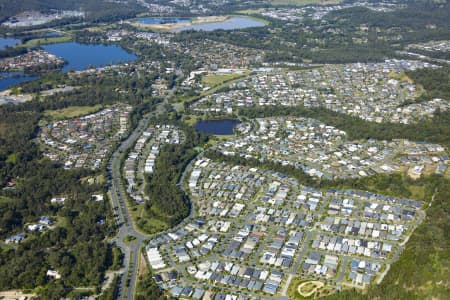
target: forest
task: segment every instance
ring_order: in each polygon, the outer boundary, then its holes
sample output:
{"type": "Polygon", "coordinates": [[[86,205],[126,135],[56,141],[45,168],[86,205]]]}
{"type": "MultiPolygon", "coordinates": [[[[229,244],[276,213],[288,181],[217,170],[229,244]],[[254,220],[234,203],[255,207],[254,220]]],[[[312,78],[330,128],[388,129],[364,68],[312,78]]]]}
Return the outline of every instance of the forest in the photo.
{"type": "Polygon", "coordinates": [[[371,27],[387,28],[396,27],[416,29],[421,29],[432,23],[433,24],[439,27],[449,29],[448,18],[448,11],[450,8],[449,2],[427,1],[411,1],[405,8],[388,12],[376,12],[367,8],[361,7],[356,7],[334,11],[327,15],[327,19],[341,22],[349,22],[353,24],[365,24],[371,27]]]}
{"type": "Polygon", "coordinates": [[[446,66],[436,69],[419,69],[414,71],[410,71],[406,73],[415,83],[421,86],[425,89],[425,92],[419,97],[418,101],[430,100],[434,98],[449,99],[450,97],[450,66],[446,66]]]}
{"type": "Polygon", "coordinates": [[[113,234],[115,225],[111,221],[109,202],[94,202],[90,200],[93,193],[104,192],[104,186],[97,184],[85,184],[83,178],[94,175],[84,170],[66,171],[48,160],[41,158],[38,146],[32,141],[37,131],[37,125],[40,115],[34,112],[9,112],[1,108],[0,113],[0,178],[1,186],[5,186],[6,182],[14,182],[14,187],[0,190],[0,237],[3,239],[12,234],[22,232],[25,224],[37,221],[40,216],[50,216],[57,226],[42,232],[28,232],[25,241],[16,246],[2,246],[0,253],[0,290],[16,288],[29,289],[40,287],[39,294],[46,299],[58,299],[71,293],[74,287],[87,286],[99,286],[107,268],[113,264],[114,257],[112,247],[105,242],[105,238],[113,234]],[[48,269],[56,269],[65,279],[55,282],[45,275],[48,269]],[[50,198],[64,195],[67,199],[63,206],[50,204],[50,198]]]}
{"type": "Polygon", "coordinates": [[[106,192],[106,185],[102,183],[87,183],[88,178],[97,178],[98,174],[88,170],[64,170],[61,166],[42,157],[39,146],[35,141],[39,128],[38,124],[43,115],[44,111],[78,105],[112,104],[118,101],[131,103],[135,108],[131,115],[131,125],[135,126],[142,115],[152,109],[159,100],[150,96],[151,91],[150,86],[154,79],[154,74],[150,72],[140,80],[137,76],[118,77],[114,75],[97,77],[82,75],[70,78],[67,74],[53,73],[42,79],[23,86],[23,90],[32,92],[54,87],[61,81],[87,87],[71,93],[50,96],[44,101],[38,99],[19,105],[5,105],[0,107],[0,187],[12,186],[0,190],[0,238],[4,239],[14,234],[23,232],[26,225],[36,221],[42,216],[50,216],[54,222],[54,228],[38,232],[27,232],[27,238],[19,245],[5,245],[0,248],[0,290],[16,288],[32,290],[36,288],[39,295],[45,299],[59,299],[63,297],[75,297],[79,291],[73,289],[80,287],[95,288],[88,293],[97,293],[104,279],[105,271],[120,264],[117,249],[108,243],[108,238],[115,234],[116,227],[107,198],[102,202],[91,202],[91,195],[106,192]],[[62,280],[51,280],[45,273],[50,269],[57,270],[62,276],[62,280]],[[66,197],[65,205],[54,205],[49,202],[52,197],[66,197]],[[113,91],[115,87],[134,91],[123,95],[113,91]]]}
{"type": "MultiPolygon", "coordinates": [[[[176,37],[176,41],[202,39],[207,38],[213,40],[233,44],[238,46],[264,50],[266,60],[270,62],[297,62],[327,63],[370,62],[383,61],[387,58],[398,56],[395,52],[402,45],[423,41],[448,39],[450,35],[450,30],[448,22],[449,14],[449,4],[430,1],[412,1],[404,8],[385,13],[373,11],[363,7],[356,7],[333,11],[320,20],[305,18],[294,26],[286,26],[285,22],[276,19],[266,18],[270,23],[264,27],[232,31],[217,30],[212,32],[190,31],[184,32],[176,37]],[[368,32],[364,33],[359,30],[361,25],[368,26],[368,32]],[[367,41],[363,42],[354,41],[355,36],[367,41]]],[[[260,15],[253,16],[261,18],[260,15]]]]}

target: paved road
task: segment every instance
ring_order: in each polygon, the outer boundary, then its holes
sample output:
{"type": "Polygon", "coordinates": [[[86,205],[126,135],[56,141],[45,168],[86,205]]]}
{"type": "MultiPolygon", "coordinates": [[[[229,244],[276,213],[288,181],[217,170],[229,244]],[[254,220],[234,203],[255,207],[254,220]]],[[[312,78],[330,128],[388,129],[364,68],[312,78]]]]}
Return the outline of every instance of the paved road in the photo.
{"type": "MultiPolygon", "coordinates": [[[[117,299],[123,299],[132,300],[134,295],[137,273],[139,252],[145,241],[157,235],[148,235],[136,230],[133,225],[132,220],[127,205],[127,195],[121,183],[121,174],[120,163],[123,153],[128,149],[133,146],[142,133],[149,125],[150,118],[166,112],[164,107],[168,103],[167,98],[165,101],[157,105],[155,110],[143,118],[133,132],[121,144],[112,156],[108,166],[108,171],[110,175],[109,188],[109,194],[112,202],[112,206],[117,218],[117,222],[119,225],[119,230],[113,241],[121,250],[124,254],[124,266],[117,299]],[[127,236],[132,236],[136,239],[125,244],[124,240],[127,236]]],[[[193,217],[194,213],[192,208],[190,214],[181,224],[158,234],[164,234],[170,231],[173,231],[185,225],[188,220],[193,217]]],[[[191,167],[190,163],[184,171],[182,178],[181,183],[187,171],[191,167]]],[[[182,190],[182,184],[179,185],[182,190]]]]}
{"type": "Polygon", "coordinates": [[[110,174],[110,182],[109,194],[112,201],[112,206],[114,211],[117,216],[117,221],[119,225],[119,230],[116,236],[113,240],[120,249],[124,255],[124,266],[117,299],[124,299],[132,300],[136,281],[139,253],[141,247],[144,241],[151,236],[144,234],[135,229],[126,203],[128,197],[121,184],[121,174],[120,163],[123,153],[128,149],[133,146],[142,133],[149,125],[150,118],[154,116],[165,112],[164,106],[168,103],[167,100],[157,105],[155,110],[143,118],[133,132],[121,144],[113,154],[108,166],[108,171],[110,174]],[[124,243],[124,238],[128,236],[132,236],[136,238],[128,243],[124,243]]]}
{"type": "MultiPolygon", "coordinates": [[[[142,119],[136,129],[130,135],[119,147],[116,152],[112,155],[108,168],[111,176],[109,193],[114,211],[117,215],[117,219],[119,226],[119,230],[114,241],[124,254],[124,266],[117,299],[123,299],[132,300],[134,295],[137,273],[139,253],[144,241],[167,233],[175,231],[179,228],[184,227],[188,220],[194,216],[194,209],[191,208],[189,216],[180,224],[156,235],[146,235],[136,230],[133,226],[132,220],[126,204],[127,196],[121,184],[121,177],[120,162],[123,154],[128,148],[132,147],[143,131],[148,127],[150,118],[154,116],[165,112],[164,107],[167,101],[158,105],[155,111],[142,119]],[[136,238],[128,243],[124,243],[124,238],[128,236],[132,236],[136,238]]],[[[289,274],[293,275],[297,273],[303,258],[308,248],[309,242],[312,237],[312,232],[317,230],[307,230],[307,235],[302,248],[291,268],[289,274]]],[[[195,159],[188,164],[178,184],[183,191],[183,183],[185,180],[185,176],[192,167],[192,163],[195,159]]],[[[385,263],[390,263],[396,260],[403,247],[399,244],[399,251],[397,251],[392,259],[385,263]]],[[[420,213],[419,217],[414,224],[415,227],[425,218],[425,213],[420,213]]],[[[341,271],[337,282],[341,281],[345,273],[341,271]]],[[[320,207],[321,214],[325,208],[325,204],[320,207]]],[[[259,251],[263,251],[264,247],[259,247],[259,251]]],[[[171,265],[176,265],[172,260],[171,265]]],[[[258,255],[254,257],[257,259],[258,255]]]]}
{"type": "Polygon", "coordinates": [[[121,184],[121,175],[120,164],[122,153],[127,149],[132,146],[139,136],[143,129],[148,126],[148,119],[143,119],[135,130],[120,146],[117,151],[113,154],[109,165],[109,169],[111,173],[111,179],[109,192],[112,202],[113,209],[117,216],[119,227],[119,231],[114,240],[117,246],[120,247],[125,256],[124,259],[124,269],[117,299],[133,299],[134,288],[136,280],[139,252],[140,248],[144,241],[148,236],[136,231],[133,226],[131,218],[126,203],[126,195],[121,184]],[[124,243],[124,238],[128,236],[133,236],[137,239],[129,243],[124,243]],[[128,273],[131,276],[128,278],[128,273]]]}

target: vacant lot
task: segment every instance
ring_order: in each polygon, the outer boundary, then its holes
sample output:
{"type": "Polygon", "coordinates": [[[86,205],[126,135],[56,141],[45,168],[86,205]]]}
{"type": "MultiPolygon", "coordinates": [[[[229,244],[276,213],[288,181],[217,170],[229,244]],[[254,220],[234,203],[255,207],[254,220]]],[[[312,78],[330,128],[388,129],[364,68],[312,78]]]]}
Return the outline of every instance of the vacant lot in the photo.
{"type": "Polygon", "coordinates": [[[103,107],[100,105],[97,105],[93,106],[72,106],[67,108],[56,110],[48,110],[44,112],[45,117],[49,117],[54,120],[59,120],[78,117],[81,116],[90,114],[98,111],[103,107]]]}
{"type": "Polygon", "coordinates": [[[289,298],[294,300],[313,299],[318,299],[332,294],[336,292],[335,288],[324,283],[320,281],[308,279],[308,278],[297,277],[293,278],[288,288],[287,294],[289,298]]]}
{"type": "Polygon", "coordinates": [[[214,87],[221,84],[225,83],[225,82],[239,78],[243,76],[243,74],[227,74],[221,75],[215,74],[211,74],[202,78],[202,83],[207,85],[211,87],[214,87]]]}

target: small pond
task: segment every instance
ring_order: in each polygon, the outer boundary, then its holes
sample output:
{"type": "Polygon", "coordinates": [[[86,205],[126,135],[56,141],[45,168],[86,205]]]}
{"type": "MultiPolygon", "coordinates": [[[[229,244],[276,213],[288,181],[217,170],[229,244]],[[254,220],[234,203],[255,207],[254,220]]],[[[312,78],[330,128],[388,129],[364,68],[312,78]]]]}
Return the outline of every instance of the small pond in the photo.
{"type": "Polygon", "coordinates": [[[223,120],[206,120],[200,121],[195,124],[195,127],[198,132],[217,135],[230,135],[235,134],[233,130],[235,126],[239,124],[240,122],[239,120],[229,119],[225,119],[223,120]]]}

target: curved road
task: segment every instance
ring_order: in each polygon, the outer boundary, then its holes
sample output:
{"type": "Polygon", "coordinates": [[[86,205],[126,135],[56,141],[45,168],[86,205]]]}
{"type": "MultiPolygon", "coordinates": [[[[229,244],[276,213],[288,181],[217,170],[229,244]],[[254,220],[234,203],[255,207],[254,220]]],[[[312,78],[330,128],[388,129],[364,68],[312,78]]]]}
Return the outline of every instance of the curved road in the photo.
{"type": "MultiPolygon", "coordinates": [[[[113,154],[108,164],[109,184],[109,195],[112,202],[112,207],[119,226],[119,230],[113,241],[121,250],[124,255],[124,264],[119,287],[117,299],[121,299],[133,300],[136,282],[139,252],[145,241],[151,238],[180,228],[186,224],[186,221],[193,217],[194,211],[191,207],[189,216],[184,219],[181,223],[174,227],[154,235],[145,234],[136,230],[133,226],[132,220],[127,205],[127,195],[121,183],[121,172],[120,163],[124,152],[128,149],[133,146],[144,130],[148,128],[150,118],[159,114],[165,113],[164,106],[168,103],[167,100],[157,105],[155,110],[143,118],[139,123],[135,130],[121,144],[113,154]],[[123,240],[128,236],[133,236],[135,240],[125,243],[123,240]]],[[[190,162],[183,172],[179,185],[183,192],[182,183],[186,172],[191,166],[190,162]]]]}

